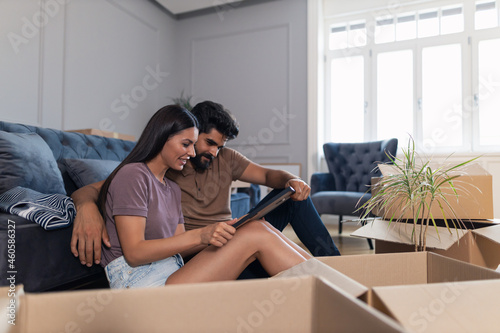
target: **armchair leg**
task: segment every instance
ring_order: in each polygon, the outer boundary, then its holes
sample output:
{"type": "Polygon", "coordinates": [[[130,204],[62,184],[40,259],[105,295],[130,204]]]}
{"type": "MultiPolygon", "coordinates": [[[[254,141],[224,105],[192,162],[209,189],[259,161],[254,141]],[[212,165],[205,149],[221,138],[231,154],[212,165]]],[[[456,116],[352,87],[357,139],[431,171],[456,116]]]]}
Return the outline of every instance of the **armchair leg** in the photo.
{"type": "Polygon", "coordinates": [[[339,236],[342,232],[342,222],[343,216],[341,215],[339,215],[339,236]]]}
{"type": "MultiPolygon", "coordinates": [[[[372,240],[373,239],[367,238],[368,243],[370,250],[373,250],[374,248],[372,240]]],[[[362,226],[366,225],[366,221],[364,221],[360,224],[362,224],[362,226]]]]}

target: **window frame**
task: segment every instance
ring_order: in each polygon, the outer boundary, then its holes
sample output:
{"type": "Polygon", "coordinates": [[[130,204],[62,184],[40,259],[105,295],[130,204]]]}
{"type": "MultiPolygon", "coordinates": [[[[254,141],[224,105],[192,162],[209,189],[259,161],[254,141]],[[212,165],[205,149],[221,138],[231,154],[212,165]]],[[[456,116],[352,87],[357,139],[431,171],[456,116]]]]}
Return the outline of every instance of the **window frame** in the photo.
{"type": "MultiPolygon", "coordinates": [[[[439,147],[432,149],[429,153],[445,154],[453,152],[465,153],[490,152],[496,152],[500,151],[500,145],[479,145],[479,108],[477,103],[472,103],[477,97],[479,93],[478,64],[478,48],[480,41],[500,38],[500,26],[475,31],[474,23],[476,1],[457,1],[443,0],[410,5],[401,5],[398,12],[392,13],[394,18],[399,14],[422,11],[427,9],[440,8],[451,5],[461,4],[464,21],[464,28],[463,32],[427,37],[418,37],[414,39],[375,44],[374,37],[368,36],[366,46],[343,49],[329,50],[330,26],[364,19],[369,34],[375,31],[376,19],[383,16],[383,11],[374,11],[351,14],[344,14],[337,17],[324,17],[323,25],[324,65],[324,116],[318,123],[324,125],[323,136],[318,138],[320,147],[324,142],[330,141],[330,126],[331,116],[329,111],[331,103],[329,91],[331,87],[330,80],[331,63],[332,59],[349,55],[363,55],[365,63],[365,79],[364,86],[365,106],[364,129],[363,136],[365,141],[377,140],[377,57],[380,53],[408,49],[412,49],[414,53],[414,73],[413,124],[414,138],[419,148],[424,148],[422,112],[419,108],[419,101],[422,97],[422,50],[427,47],[449,44],[461,44],[462,74],[462,111],[469,112],[466,108],[469,102],[471,116],[462,115],[462,146],[439,147]]],[[[496,9],[500,10],[500,0],[496,0],[496,9]]],[[[500,22],[500,11],[496,14],[500,22]]],[[[400,147],[405,147],[406,143],[400,143],[400,147]]]]}

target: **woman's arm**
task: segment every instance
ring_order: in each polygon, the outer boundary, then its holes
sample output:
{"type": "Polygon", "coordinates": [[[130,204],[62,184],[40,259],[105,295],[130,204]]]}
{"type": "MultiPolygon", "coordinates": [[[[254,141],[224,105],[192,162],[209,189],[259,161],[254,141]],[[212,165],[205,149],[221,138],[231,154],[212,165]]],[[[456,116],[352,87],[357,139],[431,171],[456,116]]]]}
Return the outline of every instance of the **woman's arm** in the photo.
{"type": "MultiPolygon", "coordinates": [[[[196,246],[185,251],[181,251],[180,253],[183,258],[189,257],[199,252],[208,246],[206,245],[201,244],[201,245],[196,246]]],[[[176,230],[175,234],[176,236],[181,234],[185,232],[185,228],[184,224],[179,224],[176,230]]]]}
{"type": "Polygon", "coordinates": [[[116,226],[120,242],[125,258],[130,266],[136,266],[149,263],[167,258],[178,253],[186,254],[195,253],[208,245],[212,245],[220,247],[227,243],[233,236],[235,232],[235,228],[225,222],[221,222],[210,225],[203,228],[192,230],[186,232],[183,225],[179,225],[174,236],[168,238],[152,240],[145,240],[144,235],[146,220],[144,217],[134,216],[115,216],[116,226]]]}

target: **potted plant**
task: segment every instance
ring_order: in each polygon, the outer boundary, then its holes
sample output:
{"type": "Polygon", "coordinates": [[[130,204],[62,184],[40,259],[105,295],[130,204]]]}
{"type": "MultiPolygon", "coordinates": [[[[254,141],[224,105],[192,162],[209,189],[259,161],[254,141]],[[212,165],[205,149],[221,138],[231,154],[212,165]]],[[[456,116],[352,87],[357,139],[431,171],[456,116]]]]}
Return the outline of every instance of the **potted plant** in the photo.
{"type": "Polygon", "coordinates": [[[403,149],[401,158],[388,155],[393,172],[384,175],[371,189],[372,195],[370,199],[358,209],[362,211],[361,220],[365,222],[371,219],[373,215],[378,215],[389,221],[389,225],[393,222],[412,222],[411,233],[411,239],[415,246],[415,251],[425,251],[427,230],[430,224],[437,229],[436,219],[442,219],[448,231],[452,234],[451,225],[456,231],[459,240],[458,230],[464,226],[463,222],[458,217],[450,203],[450,198],[458,200],[460,193],[467,193],[467,189],[461,188],[461,181],[456,179],[464,173],[458,172],[460,168],[474,161],[477,157],[464,162],[452,165],[441,165],[433,167],[430,160],[424,160],[417,154],[414,141],[410,138],[407,149],[403,149]],[[439,213],[436,217],[432,212],[434,205],[439,207],[439,213]],[[413,218],[405,217],[409,215],[413,218]]]}
{"type": "Polygon", "coordinates": [[[172,98],[171,99],[173,103],[182,107],[183,107],[189,111],[191,111],[191,110],[193,107],[191,103],[192,95],[188,95],[184,96],[184,90],[183,90],[180,95],[180,97],[172,98]]]}

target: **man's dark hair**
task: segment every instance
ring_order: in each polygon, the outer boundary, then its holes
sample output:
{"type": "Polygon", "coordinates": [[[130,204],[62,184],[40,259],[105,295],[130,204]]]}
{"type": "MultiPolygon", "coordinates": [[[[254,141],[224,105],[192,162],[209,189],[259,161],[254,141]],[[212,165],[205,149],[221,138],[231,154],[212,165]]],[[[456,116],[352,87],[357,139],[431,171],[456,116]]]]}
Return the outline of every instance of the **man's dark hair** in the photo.
{"type": "Polygon", "coordinates": [[[199,133],[209,133],[214,128],[229,140],[236,138],[239,132],[239,125],[231,113],[220,104],[210,101],[205,101],[195,105],[191,111],[196,117],[199,123],[199,133]]]}

